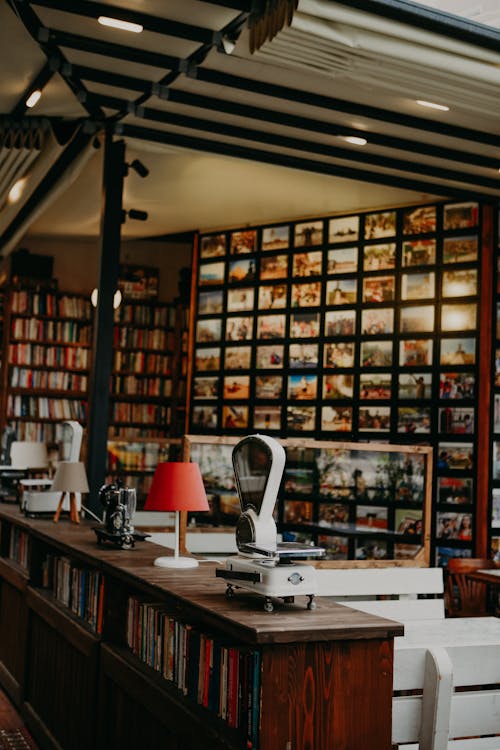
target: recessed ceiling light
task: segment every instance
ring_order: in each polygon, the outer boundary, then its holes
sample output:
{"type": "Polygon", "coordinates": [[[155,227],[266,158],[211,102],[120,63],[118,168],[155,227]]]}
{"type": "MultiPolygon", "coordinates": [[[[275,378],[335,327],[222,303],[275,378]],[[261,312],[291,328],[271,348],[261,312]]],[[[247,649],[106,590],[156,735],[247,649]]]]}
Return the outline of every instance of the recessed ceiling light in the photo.
{"type": "Polygon", "coordinates": [[[35,89],[29,96],[25,101],[25,105],[27,108],[31,108],[35,106],[41,97],[42,93],[40,89],[35,89]]]}
{"type": "Polygon", "coordinates": [[[367,140],[365,138],[356,136],[339,136],[339,138],[345,141],[354,145],[363,146],[367,144],[367,140]]]}
{"type": "Polygon", "coordinates": [[[28,178],[24,177],[15,182],[9,192],[7,197],[8,203],[12,204],[18,201],[20,198],[24,189],[27,179],[28,178]]]}
{"type": "Polygon", "coordinates": [[[449,111],[450,108],[448,106],[424,100],[416,100],[416,103],[424,107],[435,109],[443,111],[449,111]]]}
{"type": "Polygon", "coordinates": [[[133,23],[110,17],[100,16],[97,21],[102,25],[123,30],[135,33],[141,33],[143,30],[143,26],[139,24],[133,23]]]}

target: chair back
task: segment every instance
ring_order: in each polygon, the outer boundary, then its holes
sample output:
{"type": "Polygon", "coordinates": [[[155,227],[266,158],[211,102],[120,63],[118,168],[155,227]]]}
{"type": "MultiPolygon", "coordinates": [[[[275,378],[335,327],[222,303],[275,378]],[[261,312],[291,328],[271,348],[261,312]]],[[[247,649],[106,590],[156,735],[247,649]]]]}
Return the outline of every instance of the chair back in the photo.
{"type": "Polygon", "coordinates": [[[26,441],[14,441],[11,446],[11,464],[13,468],[28,469],[48,469],[48,454],[46,444],[42,442],[26,441]]]}
{"type": "Polygon", "coordinates": [[[467,573],[481,569],[487,569],[497,567],[492,559],[470,558],[450,558],[445,571],[445,599],[447,616],[458,617],[485,616],[488,612],[487,591],[487,584],[471,580],[467,577],[467,573]]]}

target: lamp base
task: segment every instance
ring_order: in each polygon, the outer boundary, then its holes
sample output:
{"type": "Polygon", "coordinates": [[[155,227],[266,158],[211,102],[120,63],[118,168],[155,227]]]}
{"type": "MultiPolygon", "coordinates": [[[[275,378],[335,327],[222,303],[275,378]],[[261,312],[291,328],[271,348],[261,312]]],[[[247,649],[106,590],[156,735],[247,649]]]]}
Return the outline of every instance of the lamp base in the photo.
{"type": "Polygon", "coordinates": [[[193,568],[198,567],[199,563],[195,558],[175,556],[171,557],[159,557],[154,560],[154,565],[159,567],[172,568],[193,568]]]}

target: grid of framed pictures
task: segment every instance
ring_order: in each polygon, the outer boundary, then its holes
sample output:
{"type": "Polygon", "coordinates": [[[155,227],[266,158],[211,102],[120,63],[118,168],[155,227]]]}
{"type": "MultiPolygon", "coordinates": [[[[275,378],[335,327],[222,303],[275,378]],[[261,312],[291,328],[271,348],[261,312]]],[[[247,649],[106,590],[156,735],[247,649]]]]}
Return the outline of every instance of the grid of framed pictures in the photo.
{"type": "Polygon", "coordinates": [[[493,374],[494,391],[493,400],[493,434],[492,457],[492,478],[490,528],[490,554],[496,561],[500,560],[500,213],[497,217],[497,242],[496,295],[495,310],[496,316],[494,329],[493,374]]]}
{"type": "Polygon", "coordinates": [[[382,440],[401,443],[431,443],[436,449],[437,471],[432,533],[439,547],[471,550],[473,541],[473,505],[477,410],[476,391],[480,280],[480,206],[475,201],[415,206],[223,232],[200,237],[190,430],[197,433],[240,435],[259,430],[284,437],[302,436],[331,440],[382,440]]]}
{"type": "MultiPolygon", "coordinates": [[[[331,441],[299,440],[293,439],[279,439],[286,452],[286,466],[275,509],[277,525],[285,540],[319,544],[326,549],[326,560],[399,560],[411,565],[429,564],[430,550],[432,463],[432,448],[428,446],[398,446],[372,443],[364,445],[331,441]]],[[[198,517],[201,523],[234,525],[241,514],[231,459],[233,447],[241,438],[186,435],[184,439],[184,459],[199,463],[211,511],[198,517]]]]}

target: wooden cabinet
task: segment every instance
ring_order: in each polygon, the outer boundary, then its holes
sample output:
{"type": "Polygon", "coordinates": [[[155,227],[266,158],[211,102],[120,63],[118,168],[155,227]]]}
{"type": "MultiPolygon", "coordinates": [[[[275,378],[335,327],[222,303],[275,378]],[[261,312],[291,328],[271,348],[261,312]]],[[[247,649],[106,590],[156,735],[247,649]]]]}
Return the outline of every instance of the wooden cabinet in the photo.
{"type": "MultiPolygon", "coordinates": [[[[176,622],[207,638],[212,637],[242,653],[256,653],[258,660],[254,747],[264,750],[320,748],[324,750],[358,750],[363,746],[391,749],[391,722],[393,637],[403,633],[403,625],[321,600],[316,611],[308,611],[300,597],[292,604],[282,604],[271,614],[263,611],[261,599],[241,590],[229,601],[211,563],[189,571],[164,571],[152,565],[161,548],[146,542],[126,551],[98,545],[89,524],[76,525],[24,518],[15,507],[0,506],[2,537],[18,526],[26,532],[31,544],[30,569],[16,590],[27,621],[19,639],[25,667],[19,674],[17,691],[13,696],[25,716],[29,727],[44,747],[71,750],[89,748],[156,750],[160,747],[188,750],[243,750],[249,747],[247,727],[226,721],[210,704],[204,705],[191,690],[183,690],[139,658],[127,646],[129,598],[134,597],[168,613],[176,622]],[[66,557],[73,566],[103,575],[104,589],[102,635],[96,633],[39,585],[43,579],[40,565],[46,550],[66,557]]],[[[0,682],[13,695],[3,642],[8,629],[1,599],[0,630],[1,657],[0,682]]],[[[4,544],[0,564],[1,593],[10,581],[18,564],[6,557],[4,544]]],[[[187,660],[188,674],[197,675],[196,649],[178,655],[187,660]]],[[[221,662],[213,660],[214,671],[221,662]]]]}

